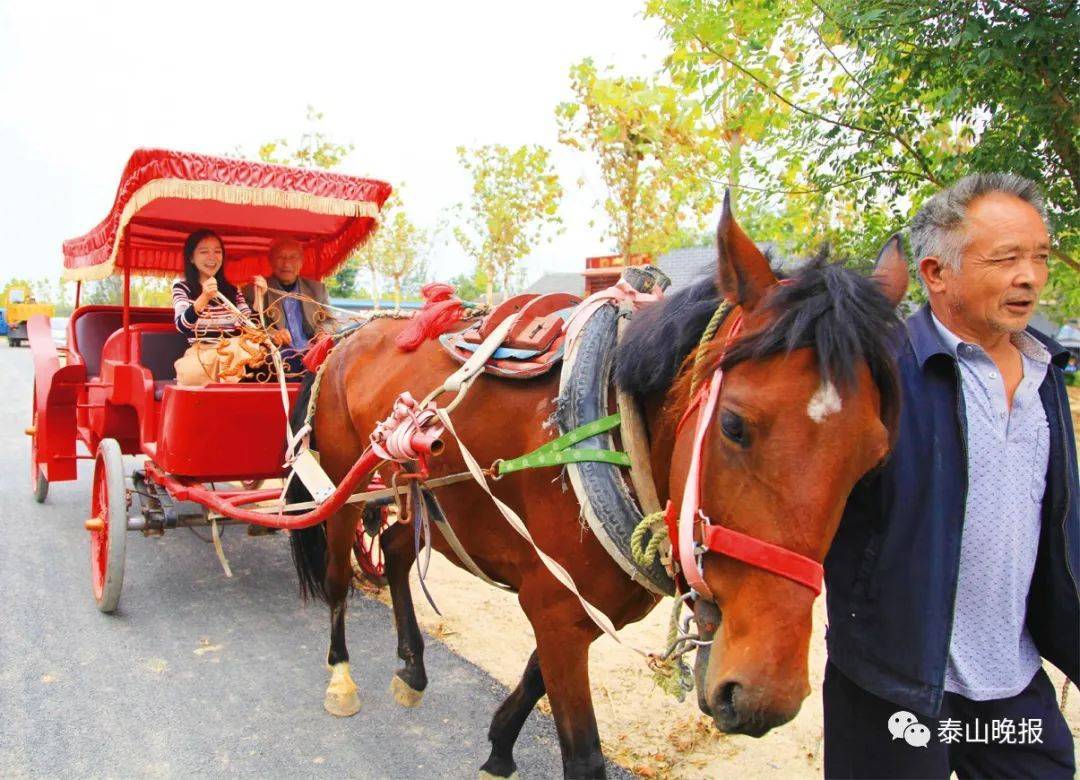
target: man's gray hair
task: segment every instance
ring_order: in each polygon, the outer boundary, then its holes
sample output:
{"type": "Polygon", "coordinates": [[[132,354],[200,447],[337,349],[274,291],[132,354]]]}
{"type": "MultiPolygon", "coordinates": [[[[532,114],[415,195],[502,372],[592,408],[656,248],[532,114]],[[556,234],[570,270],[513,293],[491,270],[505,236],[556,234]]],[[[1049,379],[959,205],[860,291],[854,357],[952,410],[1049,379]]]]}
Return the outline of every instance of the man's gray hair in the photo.
{"type": "Polygon", "coordinates": [[[999,192],[1014,196],[1028,203],[1036,209],[1045,223],[1047,218],[1042,194],[1035,182],[1016,174],[991,172],[969,175],[959,180],[952,186],[938,193],[925,203],[913,219],[909,228],[909,238],[916,263],[924,257],[934,256],[957,272],[960,268],[962,254],[969,240],[963,227],[967,209],[973,201],[982,196],[999,192]]]}
{"type": "Polygon", "coordinates": [[[302,253],[304,248],[302,242],[292,237],[279,237],[272,242],[268,250],[268,257],[272,258],[276,253],[288,247],[297,247],[302,253]]]}

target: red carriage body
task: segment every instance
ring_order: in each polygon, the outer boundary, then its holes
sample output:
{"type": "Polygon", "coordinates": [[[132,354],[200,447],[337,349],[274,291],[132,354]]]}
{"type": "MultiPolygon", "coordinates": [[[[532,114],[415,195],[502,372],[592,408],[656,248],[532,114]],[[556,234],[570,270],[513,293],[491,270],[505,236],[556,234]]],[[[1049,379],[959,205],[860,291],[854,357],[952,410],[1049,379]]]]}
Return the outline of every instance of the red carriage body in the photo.
{"type": "MultiPolygon", "coordinates": [[[[99,539],[93,555],[101,558],[94,591],[100,606],[114,608],[107,594],[109,523],[121,517],[106,501],[118,478],[97,471],[123,469],[115,463],[123,455],[144,456],[151,465],[139,474],[164,489],[178,481],[186,485],[227,481],[251,481],[282,476],[286,423],[279,384],[211,384],[201,388],[176,386],[173,362],[187,349],[187,338],[175,330],[172,309],[130,306],[131,275],[183,276],[182,243],[192,231],[208,227],[222,236],[226,251],[226,276],[237,285],[269,271],[267,249],[279,237],[297,238],[305,247],[301,276],[320,279],[332,274],[369,235],[392,188],[384,182],[334,173],[162,150],[137,150],[126,164],[113,206],[103,221],[87,234],[63,243],[63,278],[77,282],[76,309],[70,318],[66,361],[61,362],[45,317],[27,323],[35,367],[31,459],[31,474],[36,498],[44,502],[49,482],[77,479],[77,459],[96,459],[93,511],[87,526],[99,539]],[[123,275],[122,306],[77,306],[82,281],[105,279],[114,274],[123,275]],[[89,452],[79,453],[80,440],[89,452]]],[[[292,384],[288,389],[290,406],[299,388],[292,384]]]]}

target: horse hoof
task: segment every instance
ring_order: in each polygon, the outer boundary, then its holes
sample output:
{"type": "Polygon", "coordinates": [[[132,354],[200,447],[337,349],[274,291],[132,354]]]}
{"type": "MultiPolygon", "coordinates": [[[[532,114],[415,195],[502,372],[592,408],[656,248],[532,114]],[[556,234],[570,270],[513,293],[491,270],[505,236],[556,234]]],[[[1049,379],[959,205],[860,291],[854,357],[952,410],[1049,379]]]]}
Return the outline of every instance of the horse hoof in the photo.
{"type": "Polygon", "coordinates": [[[514,770],[508,778],[504,778],[500,776],[494,775],[484,770],[480,770],[478,774],[479,780],[519,780],[519,776],[517,770],[514,770]]]}
{"type": "Polygon", "coordinates": [[[359,697],[355,690],[351,692],[343,693],[327,692],[324,701],[324,707],[328,713],[336,717],[349,717],[355,715],[361,708],[359,697]]]}
{"type": "Polygon", "coordinates": [[[413,708],[419,706],[423,697],[423,691],[419,691],[414,689],[398,676],[394,675],[391,680],[390,688],[393,695],[398,704],[407,708],[413,708]]]}
{"type": "Polygon", "coordinates": [[[349,717],[356,714],[360,709],[360,702],[356,686],[349,673],[349,665],[346,661],[333,666],[331,680],[326,692],[324,702],[324,707],[328,713],[337,717],[349,717]]]}

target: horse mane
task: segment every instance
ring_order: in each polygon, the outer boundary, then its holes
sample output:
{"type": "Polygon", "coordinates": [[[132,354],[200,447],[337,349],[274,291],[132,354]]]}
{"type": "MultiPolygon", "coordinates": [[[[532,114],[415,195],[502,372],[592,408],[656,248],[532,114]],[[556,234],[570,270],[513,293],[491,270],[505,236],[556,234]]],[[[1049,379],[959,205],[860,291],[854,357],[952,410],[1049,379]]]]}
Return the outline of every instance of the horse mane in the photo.
{"type": "MultiPolygon", "coordinates": [[[[882,416],[891,431],[899,408],[899,392],[894,358],[900,322],[892,307],[873,280],[819,255],[793,274],[784,284],[772,289],[762,304],[770,325],[727,345],[715,340],[707,346],[698,367],[697,382],[706,377],[722,363],[725,370],[746,360],[759,360],[805,347],[814,347],[821,376],[842,391],[852,385],[859,363],[866,362],[881,394],[882,416]]],[[[713,279],[707,278],[672,295],[661,304],[645,310],[630,325],[616,355],[615,378],[621,388],[641,398],[668,392],[679,376],[680,369],[695,350],[700,337],[720,301],[713,279]]]]}
{"type": "Polygon", "coordinates": [[[707,276],[668,296],[661,302],[647,307],[634,316],[617,350],[615,364],[615,380],[620,388],[641,398],[664,394],[670,389],[684,361],[696,347],[704,330],[719,304],[719,297],[713,277],[707,276]]]}

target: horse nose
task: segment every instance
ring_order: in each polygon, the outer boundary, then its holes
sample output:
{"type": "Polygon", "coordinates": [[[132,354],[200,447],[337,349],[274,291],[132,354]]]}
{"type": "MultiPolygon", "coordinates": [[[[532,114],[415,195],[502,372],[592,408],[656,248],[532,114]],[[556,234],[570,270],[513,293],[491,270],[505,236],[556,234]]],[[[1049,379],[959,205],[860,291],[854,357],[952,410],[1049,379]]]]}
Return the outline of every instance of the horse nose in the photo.
{"type": "Polygon", "coordinates": [[[761,709],[749,690],[736,680],[726,680],[719,685],[711,706],[714,722],[719,730],[726,733],[736,733],[756,737],[762,736],[774,726],[784,722],[784,718],[775,718],[770,712],[761,709]]]}
{"type": "Polygon", "coordinates": [[[728,732],[737,731],[743,720],[738,708],[736,700],[742,690],[742,686],[737,681],[726,681],[719,686],[716,698],[712,705],[711,710],[718,727],[723,731],[728,732]]]}

